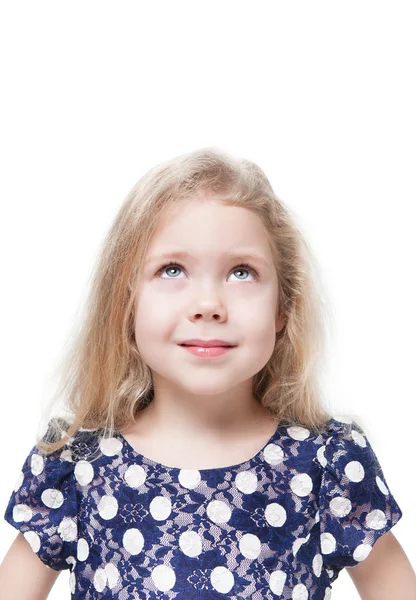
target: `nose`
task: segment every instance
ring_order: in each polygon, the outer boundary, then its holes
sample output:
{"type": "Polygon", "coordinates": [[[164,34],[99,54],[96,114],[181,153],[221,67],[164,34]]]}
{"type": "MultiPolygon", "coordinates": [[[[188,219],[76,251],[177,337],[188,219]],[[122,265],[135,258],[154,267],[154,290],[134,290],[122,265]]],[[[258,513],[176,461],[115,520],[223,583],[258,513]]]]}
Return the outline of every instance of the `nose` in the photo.
{"type": "Polygon", "coordinates": [[[226,308],[222,297],[218,289],[214,286],[209,287],[205,285],[204,289],[199,291],[193,298],[190,303],[188,318],[191,320],[209,320],[213,319],[221,321],[226,318],[226,308]]]}

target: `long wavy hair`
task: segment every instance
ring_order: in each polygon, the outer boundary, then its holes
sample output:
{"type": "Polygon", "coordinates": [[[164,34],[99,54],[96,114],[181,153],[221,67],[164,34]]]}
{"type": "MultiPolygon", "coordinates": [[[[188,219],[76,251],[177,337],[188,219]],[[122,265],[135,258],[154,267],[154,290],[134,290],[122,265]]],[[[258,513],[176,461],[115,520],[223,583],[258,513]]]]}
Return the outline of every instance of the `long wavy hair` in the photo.
{"type": "Polygon", "coordinates": [[[236,157],[216,148],[204,148],[177,157],[157,165],[145,174],[134,186],[121,206],[103,242],[93,271],[81,315],[66,346],[67,350],[57,368],[58,387],[46,411],[47,434],[36,442],[38,449],[46,454],[59,450],[80,430],[99,431],[102,438],[110,437],[133,423],[138,413],[153,400],[153,386],[151,370],[143,360],[136,345],[134,331],[135,295],[149,243],[166,208],[183,200],[201,201],[200,196],[204,193],[226,205],[238,206],[253,211],[262,221],[270,239],[278,281],[279,308],[284,324],[276,336],[274,350],[267,364],[253,377],[253,395],[275,418],[280,425],[301,425],[317,433],[322,432],[331,416],[327,409],[320,377],[324,359],[332,313],[325,295],[317,262],[291,210],[276,195],[263,170],[252,161],[236,157]]]}

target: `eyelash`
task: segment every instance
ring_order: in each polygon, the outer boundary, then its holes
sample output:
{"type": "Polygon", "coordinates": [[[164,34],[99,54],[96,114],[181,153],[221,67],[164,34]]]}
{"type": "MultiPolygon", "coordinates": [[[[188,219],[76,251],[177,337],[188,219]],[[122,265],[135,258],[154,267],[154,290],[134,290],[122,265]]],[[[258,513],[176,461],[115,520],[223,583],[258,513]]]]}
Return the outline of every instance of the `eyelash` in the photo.
{"type": "MultiPolygon", "coordinates": [[[[240,268],[242,268],[246,270],[252,274],[256,281],[260,278],[257,272],[250,264],[246,263],[243,263],[238,265],[232,270],[234,271],[240,268]]],[[[172,262],[168,263],[163,266],[157,271],[156,275],[160,275],[163,271],[169,267],[173,266],[178,267],[183,270],[185,269],[178,263],[172,262]]]]}

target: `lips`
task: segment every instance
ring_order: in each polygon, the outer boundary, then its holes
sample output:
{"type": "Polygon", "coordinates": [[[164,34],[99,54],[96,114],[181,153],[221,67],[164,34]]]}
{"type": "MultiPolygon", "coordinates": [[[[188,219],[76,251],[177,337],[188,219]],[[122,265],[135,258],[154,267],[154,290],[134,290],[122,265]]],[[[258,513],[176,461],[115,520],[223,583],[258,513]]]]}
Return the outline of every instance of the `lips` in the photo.
{"type": "Polygon", "coordinates": [[[187,347],[233,347],[232,345],[224,344],[183,344],[179,344],[179,345],[187,347]]]}
{"type": "Polygon", "coordinates": [[[227,341],[215,339],[213,340],[191,339],[178,344],[184,346],[211,347],[234,347],[235,345],[227,341]]]}
{"type": "Polygon", "coordinates": [[[233,349],[234,346],[202,346],[188,345],[180,344],[186,351],[202,359],[216,358],[221,356],[227,354],[229,350],[233,349]]]}

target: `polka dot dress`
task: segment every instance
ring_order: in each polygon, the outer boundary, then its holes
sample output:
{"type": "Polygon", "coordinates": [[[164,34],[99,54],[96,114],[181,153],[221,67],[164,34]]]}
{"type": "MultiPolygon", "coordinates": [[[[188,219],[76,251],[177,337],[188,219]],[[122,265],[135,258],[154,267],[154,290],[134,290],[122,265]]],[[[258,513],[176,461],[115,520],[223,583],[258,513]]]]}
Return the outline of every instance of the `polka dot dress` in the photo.
{"type": "Polygon", "coordinates": [[[46,565],[55,570],[69,569],[71,600],[109,599],[126,600],[203,600],[238,599],[330,600],[333,583],[343,567],[351,567],[366,559],[377,539],[400,520],[402,512],[388,488],[379,463],[368,441],[358,427],[331,418],[324,434],[313,434],[304,427],[279,427],[264,447],[251,459],[241,464],[214,469],[178,469],[157,463],[137,453],[121,434],[105,439],[88,430],[80,430],[64,448],[46,457],[41,456],[36,447],[29,452],[3,517],[24,535],[33,550],[46,565]]]}

